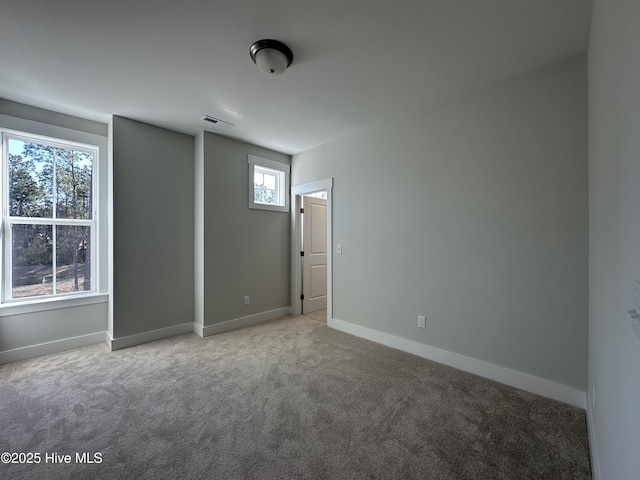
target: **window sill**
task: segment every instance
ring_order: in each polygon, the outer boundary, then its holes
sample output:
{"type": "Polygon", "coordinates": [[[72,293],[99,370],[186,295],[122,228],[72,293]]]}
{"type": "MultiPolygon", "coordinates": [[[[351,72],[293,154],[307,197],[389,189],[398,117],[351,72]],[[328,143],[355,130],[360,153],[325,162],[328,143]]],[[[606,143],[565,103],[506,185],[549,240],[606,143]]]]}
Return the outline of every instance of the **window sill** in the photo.
{"type": "Polygon", "coordinates": [[[103,303],[107,303],[109,298],[108,294],[100,293],[95,293],[53,298],[7,303],[0,306],[0,317],[32,313],[58,309],[67,308],[103,303]]]}
{"type": "Polygon", "coordinates": [[[264,210],[269,211],[284,212],[288,213],[290,208],[286,205],[282,206],[278,205],[267,204],[255,203],[251,203],[249,206],[250,209],[264,210]]]}

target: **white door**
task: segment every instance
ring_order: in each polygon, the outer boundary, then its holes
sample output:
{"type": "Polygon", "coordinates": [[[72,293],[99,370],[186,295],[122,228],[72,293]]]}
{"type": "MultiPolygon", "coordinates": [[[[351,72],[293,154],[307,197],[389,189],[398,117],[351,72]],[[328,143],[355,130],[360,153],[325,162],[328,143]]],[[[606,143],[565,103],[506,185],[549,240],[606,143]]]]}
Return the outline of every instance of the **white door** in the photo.
{"type": "Polygon", "coordinates": [[[304,254],[301,259],[303,267],[303,283],[302,287],[303,297],[303,314],[327,308],[327,243],[326,216],[327,200],[304,196],[303,201],[303,250],[304,254]]]}

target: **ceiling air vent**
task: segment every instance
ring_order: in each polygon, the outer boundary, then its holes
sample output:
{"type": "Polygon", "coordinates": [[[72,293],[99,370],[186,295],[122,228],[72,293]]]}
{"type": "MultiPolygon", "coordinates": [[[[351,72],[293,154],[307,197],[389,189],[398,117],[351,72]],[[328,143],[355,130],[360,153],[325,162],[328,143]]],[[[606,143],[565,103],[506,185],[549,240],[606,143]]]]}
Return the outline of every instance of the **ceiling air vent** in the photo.
{"type": "Polygon", "coordinates": [[[223,127],[229,128],[233,126],[233,124],[219,119],[208,115],[204,115],[201,120],[209,122],[218,126],[223,127]]]}

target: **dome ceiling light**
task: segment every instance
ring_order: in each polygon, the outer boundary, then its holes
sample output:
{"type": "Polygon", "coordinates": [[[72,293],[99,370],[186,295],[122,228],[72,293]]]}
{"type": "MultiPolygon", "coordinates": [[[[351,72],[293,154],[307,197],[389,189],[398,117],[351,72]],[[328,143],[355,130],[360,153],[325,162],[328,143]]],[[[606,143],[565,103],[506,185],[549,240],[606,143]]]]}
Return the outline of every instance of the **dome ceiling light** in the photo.
{"type": "Polygon", "coordinates": [[[282,74],[291,64],[293,60],[293,54],[289,47],[280,41],[269,39],[265,39],[255,42],[250,49],[250,55],[253,61],[264,74],[271,76],[276,76],[282,74]]]}

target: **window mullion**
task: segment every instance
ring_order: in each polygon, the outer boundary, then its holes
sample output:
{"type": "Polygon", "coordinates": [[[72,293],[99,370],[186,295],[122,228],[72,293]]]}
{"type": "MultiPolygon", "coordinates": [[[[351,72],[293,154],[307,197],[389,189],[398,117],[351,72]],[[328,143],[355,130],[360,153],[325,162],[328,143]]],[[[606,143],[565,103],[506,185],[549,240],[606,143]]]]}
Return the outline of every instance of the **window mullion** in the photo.
{"type": "Polygon", "coordinates": [[[53,238],[52,247],[52,263],[53,273],[52,271],[53,277],[53,294],[55,295],[57,292],[57,258],[56,254],[57,250],[57,225],[53,223],[52,228],[52,234],[53,238]]]}
{"type": "Polygon", "coordinates": [[[54,219],[47,217],[8,217],[7,221],[14,224],[49,224],[77,226],[93,226],[95,222],[90,219],[66,219],[62,218],[54,219]]]}
{"type": "Polygon", "coordinates": [[[53,148],[52,179],[52,197],[53,201],[52,212],[52,216],[54,219],[57,218],[57,190],[56,185],[57,179],[56,177],[57,173],[56,169],[57,163],[56,161],[57,157],[57,148],[53,148]]]}
{"type": "MultiPolygon", "coordinates": [[[[53,222],[52,229],[52,237],[53,235],[52,244],[52,281],[53,295],[56,295],[57,291],[57,224],[53,222]]],[[[52,215],[54,222],[57,217],[57,156],[58,148],[53,148],[52,175],[52,197],[53,201],[52,210],[52,215]]]]}

